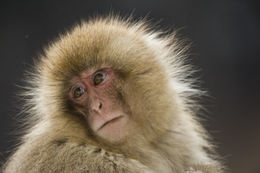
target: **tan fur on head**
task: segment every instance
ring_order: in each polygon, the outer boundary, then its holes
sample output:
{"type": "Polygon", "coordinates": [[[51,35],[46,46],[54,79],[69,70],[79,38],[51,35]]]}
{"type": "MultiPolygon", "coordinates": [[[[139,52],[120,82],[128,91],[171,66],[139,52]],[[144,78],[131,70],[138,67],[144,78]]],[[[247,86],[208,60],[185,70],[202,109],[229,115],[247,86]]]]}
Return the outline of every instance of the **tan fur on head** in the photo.
{"type": "Polygon", "coordinates": [[[50,44],[35,66],[35,70],[29,78],[30,88],[24,95],[29,98],[26,103],[28,110],[29,116],[34,117],[30,122],[32,126],[22,140],[22,144],[10,159],[6,167],[6,173],[14,171],[20,172],[45,170],[49,166],[53,171],[57,170],[67,172],[74,166],[77,173],[81,170],[110,170],[109,164],[113,162],[116,171],[125,170],[131,172],[136,172],[137,168],[144,172],[149,168],[148,172],[163,172],[168,173],[172,172],[181,173],[190,168],[207,173],[222,173],[220,164],[211,154],[215,154],[212,146],[208,141],[208,135],[199,123],[196,116],[197,112],[193,108],[199,106],[194,99],[202,94],[195,86],[196,81],[190,77],[193,72],[192,68],[185,63],[185,53],[187,49],[176,37],[176,32],[169,35],[153,31],[145,21],[134,22],[129,19],[123,19],[117,16],[111,16],[103,18],[98,18],[83,22],[76,26],[70,31],[62,35],[54,42],[50,44]],[[121,95],[129,108],[132,121],[127,137],[121,144],[113,144],[100,139],[91,133],[88,126],[80,117],[72,113],[66,98],[68,90],[68,81],[86,69],[94,68],[105,66],[113,68],[120,76],[118,84],[121,95]],[[36,167],[30,158],[38,159],[36,167]],[[110,163],[105,162],[109,157],[110,163]],[[108,154],[102,154],[101,150],[108,154]],[[128,161],[132,158],[136,161],[128,161]],[[70,165],[70,169],[65,168],[70,165]]]}

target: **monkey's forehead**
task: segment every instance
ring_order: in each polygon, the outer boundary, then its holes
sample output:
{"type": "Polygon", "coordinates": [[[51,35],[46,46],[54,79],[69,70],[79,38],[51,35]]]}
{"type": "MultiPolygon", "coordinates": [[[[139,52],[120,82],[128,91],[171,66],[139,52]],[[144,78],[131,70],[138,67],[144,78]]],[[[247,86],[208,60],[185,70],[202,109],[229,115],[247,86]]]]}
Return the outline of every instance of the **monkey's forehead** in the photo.
{"type": "Polygon", "coordinates": [[[151,35],[145,31],[145,26],[141,23],[133,25],[123,21],[112,19],[99,19],[83,23],[76,26],[70,31],[63,35],[57,40],[51,44],[52,45],[45,50],[45,55],[42,59],[43,67],[47,67],[45,72],[53,74],[56,78],[61,77],[74,75],[86,69],[96,66],[107,65],[116,68],[123,69],[126,71],[132,71],[140,72],[144,71],[146,67],[154,67],[159,65],[155,55],[156,53],[154,48],[150,45],[148,45],[147,41],[151,35]]]}

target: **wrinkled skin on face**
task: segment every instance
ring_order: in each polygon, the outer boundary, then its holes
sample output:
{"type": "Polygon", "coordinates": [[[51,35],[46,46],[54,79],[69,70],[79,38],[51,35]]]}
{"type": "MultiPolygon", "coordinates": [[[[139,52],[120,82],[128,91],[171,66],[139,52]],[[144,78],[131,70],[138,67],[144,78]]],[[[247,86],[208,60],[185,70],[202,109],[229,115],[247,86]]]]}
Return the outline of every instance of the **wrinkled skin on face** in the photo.
{"type": "Polygon", "coordinates": [[[69,93],[69,98],[72,103],[74,108],[81,114],[84,116],[87,121],[90,128],[94,134],[110,142],[117,142],[121,140],[126,134],[127,130],[127,125],[129,120],[129,116],[127,112],[124,107],[123,103],[121,102],[117,92],[116,85],[118,81],[116,74],[112,68],[102,68],[98,69],[92,69],[84,71],[78,76],[74,77],[71,82],[69,93]]]}

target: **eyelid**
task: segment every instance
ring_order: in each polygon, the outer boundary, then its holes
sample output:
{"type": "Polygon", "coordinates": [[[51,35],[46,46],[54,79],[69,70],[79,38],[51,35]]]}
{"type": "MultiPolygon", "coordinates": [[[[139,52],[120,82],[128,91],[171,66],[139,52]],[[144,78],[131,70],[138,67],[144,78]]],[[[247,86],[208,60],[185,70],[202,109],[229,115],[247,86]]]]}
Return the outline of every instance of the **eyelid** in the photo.
{"type": "Polygon", "coordinates": [[[100,69],[94,72],[92,76],[92,79],[94,79],[95,75],[99,73],[100,72],[104,72],[107,76],[107,68],[104,68],[100,69]]]}
{"type": "Polygon", "coordinates": [[[79,87],[84,89],[85,92],[85,87],[80,83],[76,83],[72,85],[69,90],[72,91],[77,88],[79,87]]]}

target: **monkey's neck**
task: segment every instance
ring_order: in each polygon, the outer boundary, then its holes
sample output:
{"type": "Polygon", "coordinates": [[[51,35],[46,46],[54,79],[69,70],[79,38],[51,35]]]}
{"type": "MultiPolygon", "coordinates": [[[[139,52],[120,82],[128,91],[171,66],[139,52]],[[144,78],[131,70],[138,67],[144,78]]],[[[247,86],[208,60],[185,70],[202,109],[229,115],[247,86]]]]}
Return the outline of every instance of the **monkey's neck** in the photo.
{"type": "Polygon", "coordinates": [[[164,173],[181,172],[183,169],[184,165],[185,164],[180,161],[183,160],[182,156],[177,153],[181,152],[176,149],[180,147],[175,146],[174,141],[171,140],[170,134],[165,134],[165,136],[163,136],[151,142],[151,141],[140,140],[140,138],[133,141],[129,141],[129,145],[125,144],[127,145],[122,146],[122,151],[126,156],[137,160],[141,162],[151,168],[157,172],[166,172],[164,173]]]}

